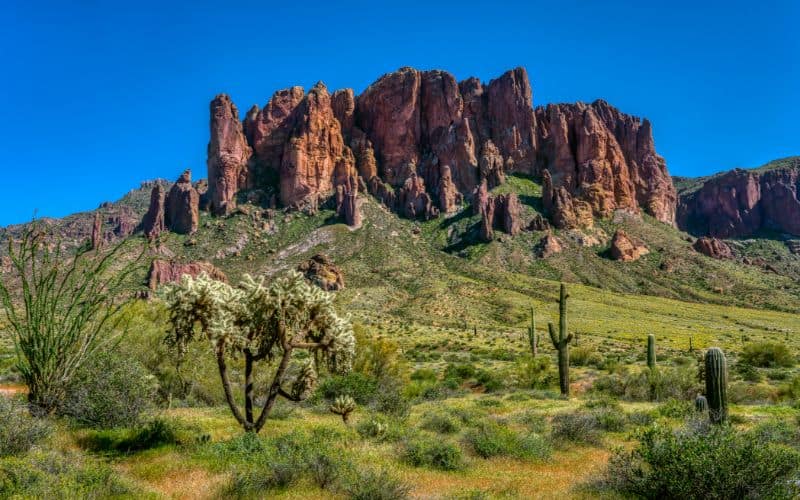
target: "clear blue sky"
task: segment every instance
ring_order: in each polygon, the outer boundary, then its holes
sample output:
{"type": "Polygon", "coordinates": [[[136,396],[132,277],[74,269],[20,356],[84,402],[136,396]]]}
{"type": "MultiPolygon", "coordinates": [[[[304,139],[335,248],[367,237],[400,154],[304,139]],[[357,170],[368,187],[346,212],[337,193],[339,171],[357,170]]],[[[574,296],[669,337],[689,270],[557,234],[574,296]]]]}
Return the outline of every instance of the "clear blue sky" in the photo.
{"type": "Polygon", "coordinates": [[[800,9],[794,1],[725,2],[577,1],[518,2],[360,2],[253,2],[159,1],[113,2],[95,1],[33,2],[11,1],[5,4],[0,19],[0,160],[2,167],[0,225],[29,220],[35,209],[40,216],[59,216],[96,207],[102,201],[116,199],[144,179],[176,176],[186,167],[204,177],[209,101],[218,92],[230,93],[242,112],[255,102],[262,106],[276,89],[294,85],[309,87],[321,79],[331,88],[352,87],[360,91],[380,75],[402,66],[447,69],[460,79],[473,75],[487,81],[513,66],[526,66],[533,84],[535,104],[603,98],[627,112],[652,119],[657,147],[674,175],[701,175],[736,166],[756,166],[776,157],[800,154],[800,35],[800,9]]]}

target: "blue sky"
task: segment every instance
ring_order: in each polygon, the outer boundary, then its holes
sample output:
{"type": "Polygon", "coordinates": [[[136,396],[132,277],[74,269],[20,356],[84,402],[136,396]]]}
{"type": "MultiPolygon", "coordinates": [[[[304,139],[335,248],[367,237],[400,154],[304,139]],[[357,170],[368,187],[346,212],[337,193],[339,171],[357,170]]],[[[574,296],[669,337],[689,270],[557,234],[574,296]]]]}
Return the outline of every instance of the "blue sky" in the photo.
{"type": "Polygon", "coordinates": [[[0,225],[27,221],[36,210],[40,216],[61,216],[116,199],[145,179],[176,176],[190,166],[198,177],[205,177],[205,152],[208,135],[208,101],[218,92],[228,92],[243,112],[254,102],[262,106],[276,89],[324,81],[331,88],[352,87],[360,91],[380,75],[402,66],[446,69],[460,79],[475,75],[486,81],[517,65],[526,66],[532,81],[535,104],[604,98],[625,112],[652,119],[656,145],[673,175],[702,175],[736,166],[757,166],[769,160],[800,153],[800,36],[800,8],[795,1],[727,2],[589,1],[539,2],[279,2],[113,2],[80,0],[72,2],[7,2],[0,17],[0,159],[2,166],[0,225]]]}

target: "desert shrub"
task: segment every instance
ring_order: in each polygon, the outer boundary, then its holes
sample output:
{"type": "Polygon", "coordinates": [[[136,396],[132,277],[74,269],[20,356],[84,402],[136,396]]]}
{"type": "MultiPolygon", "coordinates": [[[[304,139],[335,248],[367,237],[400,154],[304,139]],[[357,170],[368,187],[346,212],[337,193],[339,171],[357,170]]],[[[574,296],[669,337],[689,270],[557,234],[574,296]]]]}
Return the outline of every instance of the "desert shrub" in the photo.
{"type": "Polygon", "coordinates": [[[467,363],[457,364],[449,363],[445,368],[443,375],[443,379],[453,379],[463,381],[470,379],[476,376],[477,371],[473,365],[467,363]]]}
{"type": "Polygon", "coordinates": [[[620,432],[624,430],[628,421],[627,417],[621,410],[610,408],[599,408],[591,411],[591,412],[597,420],[599,427],[604,430],[611,432],[620,432]]]}
{"type": "Polygon", "coordinates": [[[576,366],[592,366],[598,368],[603,365],[604,360],[602,355],[593,348],[589,346],[579,346],[570,350],[570,364],[576,366]]]}
{"type": "Polygon", "coordinates": [[[478,370],[476,374],[476,381],[484,388],[485,392],[495,392],[503,388],[503,382],[493,373],[489,371],[485,370],[478,370]]]}
{"type": "Polygon", "coordinates": [[[582,406],[588,409],[610,409],[622,412],[622,408],[619,401],[614,397],[604,394],[596,395],[585,401],[582,406]]]}
{"type": "Polygon", "coordinates": [[[510,456],[523,459],[540,459],[549,456],[551,450],[548,441],[539,434],[531,433],[524,435],[519,435],[509,428],[496,422],[487,421],[466,434],[465,439],[475,454],[483,458],[488,458],[496,456],[510,456]]]}
{"type": "Polygon", "coordinates": [[[771,342],[765,341],[750,343],[745,345],[740,356],[741,362],[757,367],[767,368],[780,367],[792,367],[796,361],[785,344],[777,342],[771,342]]]}
{"type": "Polygon", "coordinates": [[[395,379],[384,379],[379,383],[378,392],[374,399],[371,407],[380,412],[397,417],[403,418],[407,416],[410,410],[411,403],[404,393],[405,386],[395,379]]]}
{"type": "Polygon", "coordinates": [[[779,397],[786,398],[796,400],[800,399],[800,375],[796,375],[787,382],[781,385],[779,391],[779,397]]]}
{"type": "Polygon", "coordinates": [[[353,371],[367,375],[379,381],[390,380],[396,381],[402,384],[408,377],[408,368],[400,351],[399,345],[391,339],[381,336],[370,335],[363,325],[357,323],[352,326],[358,348],[353,363],[353,371]]]}
{"type": "Polygon", "coordinates": [[[628,414],[627,416],[629,423],[635,426],[639,427],[643,427],[652,424],[655,419],[652,412],[644,411],[635,411],[628,414]]]}
{"type": "Polygon", "coordinates": [[[0,396],[0,457],[26,452],[38,442],[49,435],[52,428],[46,420],[31,417],[26,406],[17,400],[0,396]]]}
{"type": "Polygon", "coordinates": [[[525,426],[529,431],[541,434],[545,432],[547,428],[547,419],[541,414],[530,410],[526,410],[515,416],[515,421],[525,426]]]}
{"type": "Polygon", "coordinates": [[[382,414],[378,413],[365,418],[361,419],[356,426],[356,430],[361,437],[371,439],[378,441],[397,441],[401,439],[405,436],[407,430],[402,421],[388,417],[382,414]]]}
{"type": "Polygon", "coordinates": [[[356,372],[352,372],[344,375],[337,375],[329,377],[320,382],[317,392],[318,396],[330,403],[343,394],[350,395],[359,405],[367,405],[373,401],[377,394],[378,390],[378,379],[365,374],[356,372]]]}
{"type": "Polygon", "coordinates": [[[605,486],[626,494],[647,498],[793,498],[798,492],[795,480],[800,469],[800,453],[782,445],[759,443],[751,434],[740,432],[729,426],[711,426],[700,429],[684,429],[676,432],[656,425],[641,432],[639,445],[629,452],[619,448],[611,458],[603,482],[605,486]]]}
{"type": "Polygon", "coordinates": [[[93,431],[81,437],[78,441],[83,448],[96,452],[117,453],[131,453],[164,446],[186,444],[207,439],[207,435],[203,434],[197,429],[184,426],[175,421],[164,418],[156,418],[132,428],[119,428],[93,431]]]}
{"type": "Polygon", "coordinates": [[[767,371],[767,376],[770,380],[777,381],[781,381],[786,380],[790,377],[790,372],[784,369],[778,368],[772,369],[767,371]]]}
{"type": "Polygon", "coordinates": [[[88,460],[78,454],[68,453],[64,454],[52,451],[35,451],[22,456],[0,459],[0,498],[117,498],[124,497],[137,498],[137,492],[129,485],[121,481],[118,474],[108,466],[88,460]]]}
{"type": "Polygon", "coordinates": [[[538,356],[535,358],[526,357],[515,365],[516,379],[519,387],[530,389],[546,389],[551,387],[556,384],[558,375],[552,364],[550,357],[546,356],[538,356]]]}
{"type": "Polygon", "coordinates": [[[419,436],[404,443],[403,457],[409,463],[417,467],[428,467],[443,470],[457,470],[463,466],[463,458],[461,450],[457,445],[437,438],[430,438],[426,436],[419,436]]]}
{"type": "Polygon", "coordinates": [[[410,379],[414,381],[419,381],[436,382],[438,378],[436,373],[434,370],[427,368],[420,368],[411,373],[410,379]]]}
{"type": "Polygon", "coordinates": [[[602,439],[601,426],[596,415],[590,412],[582,411],[570,413],[561,413],[554,415],[551,422],[553,438],[559,441],[589,444],[594,445],[600,444],[602,439]]]}
{"type": "Polygon", "coordinates": [[[778,443],[798,448],[800,448],[800,430],[797,426],[782,419],[771,419],[755,426],[750,432],[754,439],[761,444],[778,443]]]}
{"type": "Polygon", "coordinates": [[[694,403],[690,401],[673,399],[669,399],[658,406],[657,411],[660,416],[671,418],[684,418],[695,412],[694,403]]]}
{"type": "Polygon", "coordinates": [[[463,424],[471,426],[476,424],[487,417],[487,413],[485,410],[477,408],[471,408],[455,407],[448,410],[449,413],[459,420],[463,424]]]}
{"type": "Polygon", "coordinates": [[[777,400],[779,397],[779,388],[769,384],[760,383],[756,384],[740,381],[729,383],[727,394],[730,402],[737,404],[746,404],[765,403],[777,400]]]}
{"type": "Polygon", "coordinates": [[[748,382],[760,382],[763,378],[762,374],[752,365],[742,362],[740,362],[735,365],[736,367],[736,373],[744,380],[748,382]]]}
{"type": "Polygon", "coordinates": [[[85,363],[72,379],[72,383],[68,386],[63,404],[59,409],[60,413],[68,416],[79,424],[94,428],[106,428],[132,426],[138,424],[143,414],[151,407],[155,397],[157,388],[154,378],[139,362],[133,359],[120,357],[111,353],[102,353],[85,363]]]}
{"type": "Polygon", "coordinates": [[[348,480],[343,489],[351,500],[403,500],[408,498],[411,486],[399,479],[395,477],[388,471],[384,469],[377,471],[376,470],[360,470],[356,473],[348,480]]]}
{"type": "Polygon", "coordinates": [[[449,415],[441,413],[433,413],[425,415],[421,423],[421,428],[442,434],[450,434],[458,432],[460,430],[460,426],[457,420],[453,417],[449,415]]]}
{"type": "Polygon", "coordinates": [[[634,401],[662,401],[670,398],[687,400],[694,397],[701,389],[696,365],[673,367],[660,367],[656,370],[647,370],[633,371],[625,369],[621,369],[613,373],[599,377],[595,382],[593,387],[595,391],[634,401]]]}

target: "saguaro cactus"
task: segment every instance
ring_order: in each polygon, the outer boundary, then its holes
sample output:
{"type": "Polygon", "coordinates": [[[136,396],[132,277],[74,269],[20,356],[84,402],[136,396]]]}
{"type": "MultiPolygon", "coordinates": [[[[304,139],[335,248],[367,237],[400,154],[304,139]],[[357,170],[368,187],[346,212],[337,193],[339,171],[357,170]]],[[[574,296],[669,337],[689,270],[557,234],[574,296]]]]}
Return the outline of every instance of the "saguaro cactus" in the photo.
{"type": "Polygon", "coordinates": [[[708,411],[708,403],[706,397],[702,395],[698,395],[695,399],[694,403],[696,412],[700,413],[708,411]]]}
{"type": "Polygon", "coordinates": [[[727,419],[728,414],[727,403],[727,365],[725,356],[722,350],[716,346],[708,349],[705,355],[705,367],[706,397],[709,408],[709,414],[711,422],[717,424],[724,423],[727,419]]]}
{"type": "Polygon", "coordinates": [[[536,357],[538,353],[538,337],[536,331],[535,311],[533,307],[531,307],[531,323],[527,330],[527,335],[530,349],[532,357],[536,357]]]}
{"type": "Polygon", "coordinates": [[[653,371],[656,367],[655,337],[653,334],[649,334],[647,338],[647,366],[653,371]]]}
{"type": "Polygon", "coordinates": [[[563,396],[569,396],[569,344],[572,339],[572,335],[567,333],[566,301],[569,296],[566,292],[565,284],[560,284],[559,309],[559,333],[557,337],[553,323],[548,323],[549,334],[554,347],[558,352],[558,360],[560,391],[563,396]]]}

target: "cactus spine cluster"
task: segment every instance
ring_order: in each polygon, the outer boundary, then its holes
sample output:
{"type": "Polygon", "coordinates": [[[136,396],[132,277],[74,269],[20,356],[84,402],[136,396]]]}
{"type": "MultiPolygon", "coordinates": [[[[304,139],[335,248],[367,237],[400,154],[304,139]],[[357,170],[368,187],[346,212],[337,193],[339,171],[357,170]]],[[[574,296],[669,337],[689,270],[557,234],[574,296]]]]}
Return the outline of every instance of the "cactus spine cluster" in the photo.
{"type": "Polygon", "coordinates": [[[566,292],[565,286],[562,282],[560,286],[559,305],[559,332],[557,337],[553,323],[548,323],[549,334],[554,347],[558,352],[559,381],[561,394],[567,397],[569,396],[569,344],[572,339],[572,334],[567,334],[566,300],[569,296],[566,292]]]}
{"type": "Polygon", "coordinates": [[[538,339],[536,331],[536,327],[535,312],[533,307],[531,307],[531,323],[527,331],[527,335],[530,349],[532,357],[536,357],[538,353],[538,339]]]}
{"type": "Polygon", "coordinates": [[[653,334],[649,334],[647,338],[647,365],[650,370],[654,370],[656,367],[655,337],[653,334]]]}
{"type": "Polygon", "coordinates": [[[725,356],[722,350],[716,346],[708,349],[705,355],[705,369],[706,397],[709,409],[709,416],[712,423],[719,424],[724,423],[727,419],[728,414],[727,401],[727,365],[725,356]]]}
{"type": "Polygon", "coordinates": [[[336,398],[334,402],[329,408],[330,411],[335,414],[340,415],[344,423],[347,425],[349,424],[349,416],[356,409],[356,404],[353,398],[348,395],[341,395],[336,398]]]}

